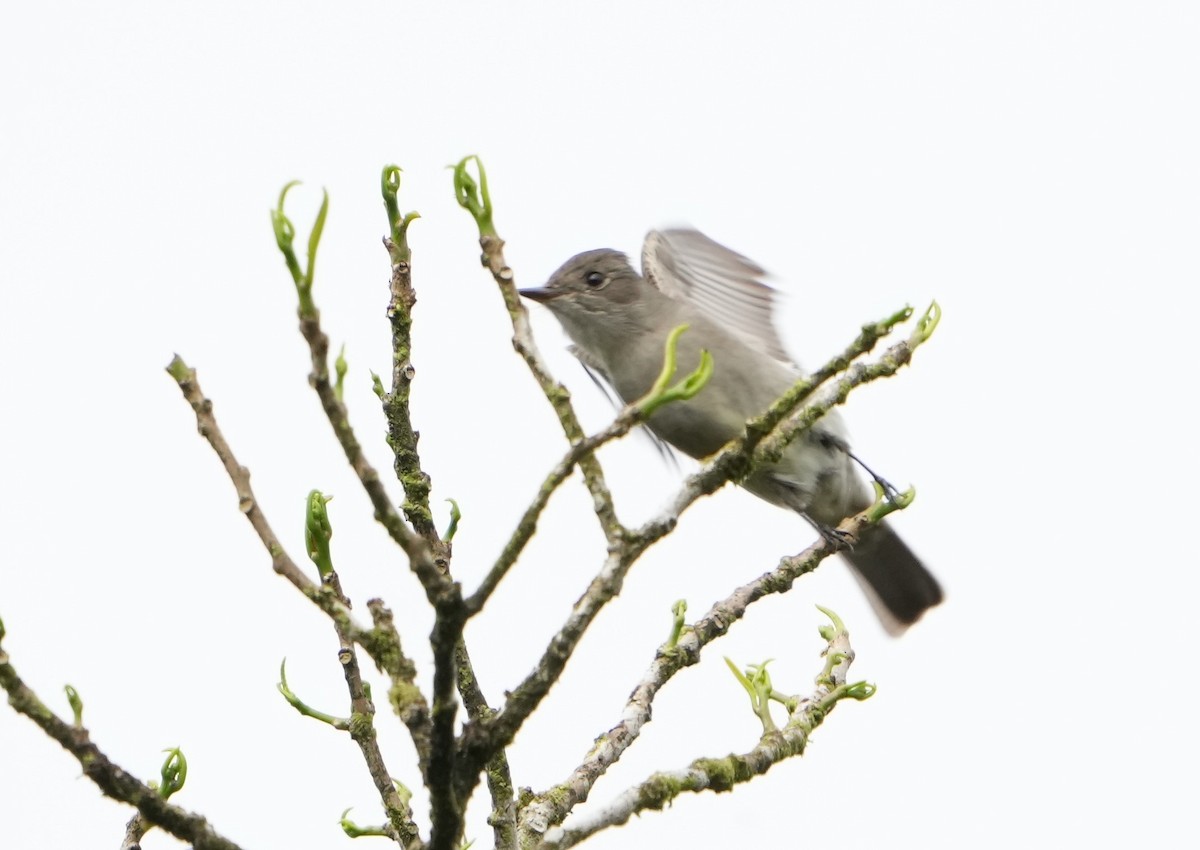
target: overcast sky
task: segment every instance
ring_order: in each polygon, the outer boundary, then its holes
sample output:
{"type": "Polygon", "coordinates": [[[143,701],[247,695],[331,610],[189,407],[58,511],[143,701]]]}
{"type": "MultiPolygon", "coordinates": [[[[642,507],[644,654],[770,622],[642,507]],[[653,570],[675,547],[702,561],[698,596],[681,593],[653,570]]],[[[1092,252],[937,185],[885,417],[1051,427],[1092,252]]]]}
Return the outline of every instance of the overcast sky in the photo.
{"type": "MultiPolygon", "coordinates": [[[[664,691],[642,739],[594,790],[600,803],[654,771],[753,747],[759,727],[720,656],[771,665],[779,689],[804,694],[820,667],[817,602],[844,616],[859,656],[852,673],[879,686],[874,700],[838,706],[805,754],[729,795],[694,795],[591,841],[594,847],[781,845],[863,847],[1148,846],[1194,832],[1194,766],[1198,574],[1191,509],[1196,474],[1193,345],[1200,264],[1200,11],[1190,3],[609,3],[212,3],[29,3],[0,22],[0,348],[5,376],[0,502],[0,612],[13,665],[63,715],[63,683],[79,688],[93,740],[128,769],[152,779],[165,746],[183,746],[192,770],[179,802],[246,847],[341,847],[340,810],[366,824],[383,820],[370,781],[350,740],[293,712],[274,691],[281,657],[299,694],[334,714],[347,710],[332,629],[271,567],[165,366],[174,351],[193,365],[274,526],[299,558],[304,494],[331,491],[335,562],[353,599],[386,598],[427,683],[429,615],[407,566],[376,523],[307,385],[307,351],[296,329],[294,291],[274,244],[267,214],[284,182],[301,179],[290,206],[303,240],[324,186],[332,197],[314,292],[330,337],[347,345],[351,417],[378,468],[391,468],[368,370],[389,370],[381,166],[404,167],[401,206],[423,214],[412,228],[416,288],[414,416],[443,524],[448,496],[463,507],[453,571],[472,588],[564,446],[555,419],[510,348],[507,316],[479,260],[473,221],[455,206],[447,164],[474,152],[488,165],[497,222],[519,285],[537,286],[570,254],[603,246],[637,254],[646,229],[687,222],[768,267],[787,299],[778,324],[795,358],[812,367],[844,347],[862,323],[937,297],[945,312],[936,336],[896,379],[855,392],[844,412],[860,456],[919,498],[894,524],[944,582],[948,600],[899,641],[882,632],[842,563],[829,562],[785,596],[769,599],[664,691]]],[[[512,752],[515,782],[540,790],[562,779],[606,729],[669,630],[671,602],[686,597],[694,615],[814,538],[802,520],[729,487],[701,503],[636,568],[512,752]]],[[[528,555],[468,632],[483,687],[494,703],[522,678],[603,559],[603,541],[575,480],[554,499],[528,555]]],[[[117,847],[130,810],[102,798],[72,759],[24,718],[0,709],[0,847],[117,847]]],[[[631,524],[661,509],[680,479],[641,438],[602,453],[622,516],[631,524]]],[[[612,412],[571,358],[553,318],[533,308],[537,339],[593,430],[612,412]]],[[[379,731],[397,779],[419,786],[405,732],[383,708],[379,731]]],[[[491,845],[480,798],[470,836],[491,845]]],[[[155,832],[146,849],[179,846],[155,832]]]]}

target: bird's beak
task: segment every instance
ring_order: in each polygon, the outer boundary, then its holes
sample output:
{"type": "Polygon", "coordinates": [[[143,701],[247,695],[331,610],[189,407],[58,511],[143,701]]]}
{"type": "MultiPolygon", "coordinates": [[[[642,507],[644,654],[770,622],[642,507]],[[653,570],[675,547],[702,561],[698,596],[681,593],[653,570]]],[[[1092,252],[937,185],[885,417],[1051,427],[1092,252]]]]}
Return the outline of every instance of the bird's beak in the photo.
{"type": "Polygon", "coordinates": [[[561,295],[563,291],[542,287],[537,288],[528,288],[518,290],[519,294],[524,297],[537,302],[545,302],[553,299],[561,295]]]}

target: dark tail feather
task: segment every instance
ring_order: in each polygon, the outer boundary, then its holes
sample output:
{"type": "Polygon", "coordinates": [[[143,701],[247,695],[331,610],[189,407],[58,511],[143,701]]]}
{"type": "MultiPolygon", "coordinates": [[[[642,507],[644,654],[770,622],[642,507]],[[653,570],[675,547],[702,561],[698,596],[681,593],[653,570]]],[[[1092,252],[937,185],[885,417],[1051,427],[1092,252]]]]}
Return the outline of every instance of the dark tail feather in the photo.
{"type": "Polygon", "coordinates": [[[926,610],[939,604],[944,598],[939,583],[891,528],[885,523],[868,529],[851,550],[844,550],[843,554],[850,564],[889,633],[898,635],[918,620],[926,610]]]}

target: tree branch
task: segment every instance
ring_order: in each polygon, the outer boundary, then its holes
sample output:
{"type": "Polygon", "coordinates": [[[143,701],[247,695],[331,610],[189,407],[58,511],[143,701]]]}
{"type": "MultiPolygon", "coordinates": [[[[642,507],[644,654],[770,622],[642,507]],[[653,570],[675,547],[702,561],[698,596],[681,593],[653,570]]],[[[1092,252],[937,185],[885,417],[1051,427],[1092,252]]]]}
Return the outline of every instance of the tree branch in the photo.
{"type": "MultiPolygon", "coordinates": [[[[335,628],[339,642],[338,659],[342,666],[351,702],[351,719],[349,730],[352,738],[359,747],[381,800],[390,825],[395,830],[397,843],[406,848],[421,847],[423,842],[412,818],[411,809],[400,796],[388,770],[378,745],[374,723],[375,708],[368,689],[363,682],[352,635],[341,625],[335,621],[335,628]]],[[[349,601],[344,595],[336,572],[331,572],[323,579],[335,595],[348,605],[349,601]]]]}
{"type": "MultiPolygon", "coordinates": [[[[489,270],[500,291],[513,326],[512,345],[525,362],[555,412],[568,442],[573,445],[583,440],[585,435],[571,404],[569,391],[553,378],[534,341],[526,310],[518,293],[514,273],[504,260],[503,249],[504,243],[494,228],[492,207],[488,191],[486,173],[477,156],[463,158],[455,169],[455,188],[460,205],[473,215],[479,229],[482,265],[489,270]],[[478,184],[468,172],[467,167],[471,160],[475,162],[479,175],[478,184]]],[[[584,454],[578,461],[587,487],[593,498],[593,507],[607,541],[612,545],[622,536],[623,528],[616,517],[611,494],[606,485],[602,469],[594,455],[584,454]]]]}
{"type": "Polygon", "coordinates": [[[706,353],[697,369],[675,384],[669,383],[675,374],[677,345],[680,334],[688,327],[682,324],[667,337],[662,377],[644,397],[624,407],[613,422],[599,432],[575,442],[543,482],[533,501],[526,510],[497,561],[477,589],[465,602],[469,615],[478,613],[517,559],[536,529],[538,519],[552,495],[569,475],[576,465],[607,443],[624,436],[634,427],[644,422],[655,409],[664,404],[691,398],[702,389],[712,373],[712,359],[706,353]]]}
{"type": "Polygon", "coordinates": [[[344,620],[355,636],[355,640],[368,647],[375,642],[369,632],[354,623],[349,608],[340,600],[311,580],[289,555],[269,524],[256,498],[250,483],[250,471],[238,462],[220,429],[213,413],[213,405],[200,388],[195,370],[189,367],[176,354],[166,370],[177,383],[196,416],[198,433],[207,440],[221,462],[236,490],[239,510],[244,514],[271,557],[273,570],[287,580],[307,598],[334,620],[344,620]]]}
{"type": "MultiPolygon", "coordinates": [[[[338,659],[342,667],[351,702],[351,715],[348,721],[341,722],[310,710],[291,695],[281,680],[280,689],[293,705],[309,716],[313,716],[349,733],[358,746],[381,799],[394,839],[403,847],[417,847],[423,845],[406,800],[401,799],[378,745],[374,723],[375,708],[367,685],[363,683],[352,633],[344,625],[335,621],[334,625],[339,644],[338,659]]],[[[305,524],[308,555],[317,567],[323,584],[347,609],[351,604],[343,591],[333,561],[331,547],[333,528],[326,509],[329,498],[316,489],[309,493],[306,509],[305,524]]]]}
{"type": "Polygon", "coordinates": [[[431,604],[436,607],[444,597],[457,595],[457,591],[450,580],[438,567],[426,541],[407,526],[395,509],[376,471],[366,458],[349,422],[348,412],[329,380],[328,356],[329,340],[321,328],[319,311],[312,296],[313,264],[323,225],[327,201],[322,207],[310,236],[307,268],[301,271],[292,246],[295,229],[283,210],[287,190],[294,184],[288,184],[281,194],[278,207],[272,214],[277,243],[295,283],[299,297],[298,314],[301,334],[309,345],[311,365],[309,379],[348,461],[358,477],[375,510],[375,517],[409,558],[411,568],[421,583],[431,604]]]}
{"type": "Polygon", "coordinates": [[[415,684],[416,670],[415,664],[402,651],[400,637],[395,626],[392,613],[380,599],[371,599],[366,603],[374,625],[373,633],[378,635],[375,651],[366,650],[391,680],[388,696],[393,710],[409,730],[417,754],[419,769],[423,778],[427,778],[430,755],[432,745],[431,738],[432,732],[429,706],[424,694],[415,684]]]}
{"type": "Polygon", "coordinates": [[[828,645],[822,655],[828,660],[816,679],[816,688],[807,699],[792,698],[788,721],[782,729],[765,733],[755,747],[744,753],[717,758],[698,758],[685,769],[656,773],[628,789],[602,808],[572,820],[570,827],[546,829],[543,811],[527,810],[523,815],[520,847],[563,850],[606,828],[623,824],[633,815],[651,809],[661,809],[681,794],[712,790],[718,792],[727,791],[764,773],[784,759],[803,754],[812,733],[841,699],[867,699],[875,689],[864,683],[847,684],[847,674],[854,655],[847,633],[835,617],[835,627],[827,632],[828,645]],[[546,835],[539,842],[539,835],[544,829],[546,835]]]}
{"type": "MultiPolygon", "coordinates": [[[[505,751],[501,749],[494,754],[485,767],[486,779],[492,803],[492,812],[488,819],[494,834],[494,847],[498,850],[515,847],[516,833],[516,812],[512,776],[505,751]]],[[[469,717],[474,722],[486,722],[495,714],[485,697],[475,675],[465,641],[461,641],[455,655],[458,666],[458,688],[469,717]]]]}
{"type": "Polygon", "coordinates": [[[239,850],[239,846],[216,832],[203,817],[169,803],[153,788],[145,784],[113,762],[91,740],[85,727],[66,723],[47,707],[23,681],[11,663],[8,654],[0,647],[0,686],[7,692],[10,705],[19,713],[27,717],[78,760],[83,772],[108,797],[135,807],[144,820],[189,843],[197,850],[239,850]]]}
{"type": "Polygon", "coordinates": [[[400,185],[400,168],[388,165],[383,171],[381,184],[391,235],[383,240],[391,262],[390,295],[387,314],[392,330],[392,389],[382,399],[389,432],[388,443],[395,455],[394,470],[405,491],[405,515],[417,533],[426,540],[439,564],[449,559],[433,522],[429,501],[431,479],[421,466],[417,445],[419,435],[412,427],[409,405],[411,383],[416,374],[411,357],[412,311],[417,299],[411,278],[411,251],[407,242],[407,227],[419,214],[413,213],[403,216],[399,213],[397,195],[400,185]]]}
{"type": "Polygon", "coordinates": [[[777,461],[786,447],[834,407],[843,403],[853,389],[894,374],[911,361],[912,354],[928,337],[927,327],[930,321],[935,325],[940,314],[935,302],[919,322],[911,337],[891,346],[874,362],[867,364],[848,362],[867,352],[882,335],[912,313],[907,309],[880,323],[865,326],[864,331],[848,349],[809,377],[801,379],[762,415],[749,421],[742,435],[730,442],[710,458],[700,470],[686,478],[684,484],[665,511],[630,534],[632,544],[648,546],[672,530],[683,512],[698,499],[711,494],[728,482],[741,482],[755,467],[777,461]],[[835,386],[813,395],[818,388],[836,375],[848,363],[848,367],[835,386]]]}
{"type": "MultiPolygon", "coordinates": [[[[699,662],[703,648],[724,634],[743,617],[751,604],[769,595],[786,592],[799,577],[813,571],[825,559],[841,548],[823,537],[799,554],[782,558],[776,568],[737,588],[725,599],[713,605],[707,613],[684,631],[674,646],[660,646],[649,668],[632,691],[618,723],[596,739],[597,743],[565,781],[537,795],[520,813],[520,835],[524,847],[530,831],[540,833],[563,820],[580,803],[586,801],[595,783],[632,745],[651,718],[651,706],[659,691],[680,671],[699,662]]],[[[877,507],[873,506],[839,524],[839,531],[856,537],[880,519],[877,507]]]]}
{"type": "Polygon", "coordinates": [[[195,372],[177,354],[167,368],[196,415],[198,431],[210,444],[227,472],[237,492],[239,507],[254,529],[271,557],[273,570],[286,579],[333,620],[339,631],[361,646],[393,680],[393,694],[403,691],[403,718],[411,731],[418,753],[428,760],[429,744],[428,708],[424,698],[412,683],[415,672],[411,661],[404,655],[388,611],[380,605],[380,613],[372,612],[376,627],[368,630],[356,623],[344,598],[327,587],[314,583],[289,555],[271,528],[251,488],[249,470],[239,464],[221,431],[213,413],[213,405],[200,388],[195,372]]]}

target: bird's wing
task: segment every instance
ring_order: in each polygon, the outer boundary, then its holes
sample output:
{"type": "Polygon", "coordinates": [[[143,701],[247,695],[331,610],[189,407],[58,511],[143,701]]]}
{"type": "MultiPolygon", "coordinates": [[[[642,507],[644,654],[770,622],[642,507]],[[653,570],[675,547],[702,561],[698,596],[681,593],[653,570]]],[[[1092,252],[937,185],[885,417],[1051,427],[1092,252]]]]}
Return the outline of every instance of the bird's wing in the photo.
{"type": "Polygon", "coordinates": [[[592,358],[580,347],[572,344],[567,349],[580,363],[589,377],[609,402],[619,409],[623,406],[611,386],[611,380],[601,365],[592,358]]]}
{"type": "Polygon", "coordinates": [[[644,242],[642,258],[643,275],[667,296],[692,304],[718,325],[732,333],[752,348],[791,366],[792,362],[778,335],[772,317],[776,291],[762,281],[767,272],[751,260],[721,245],[698,231],[690,229],[670,229],[649,232],[644,242]]]}

